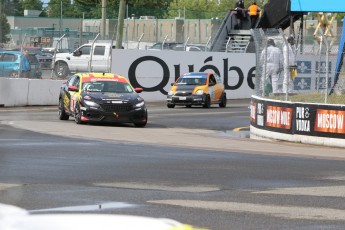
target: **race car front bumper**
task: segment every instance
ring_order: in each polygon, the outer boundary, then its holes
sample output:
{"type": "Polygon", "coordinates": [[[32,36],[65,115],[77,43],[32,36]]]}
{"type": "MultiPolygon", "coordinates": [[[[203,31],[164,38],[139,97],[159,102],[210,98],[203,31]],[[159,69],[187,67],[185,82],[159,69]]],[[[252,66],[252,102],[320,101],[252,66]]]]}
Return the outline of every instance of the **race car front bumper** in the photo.
{"type": "Polygon", "coordinates": [[[97,122],[118,123],[136,123],[143,122],[147,120],[147,112],[146,107],[142,107],[128,110],[106,111],[100,108],[100,109],[84,107],[82,107],[81,110],[82,115],[81,118],[83,122],[97,122]]]}
{"type": "Polygon", "coordinates": [[[187,96],[168,96],[167,98],[167,102],[168,104],[181,105],[202,105],[204,104],[206,99],[206,95],[191,95],[187,96]]]}

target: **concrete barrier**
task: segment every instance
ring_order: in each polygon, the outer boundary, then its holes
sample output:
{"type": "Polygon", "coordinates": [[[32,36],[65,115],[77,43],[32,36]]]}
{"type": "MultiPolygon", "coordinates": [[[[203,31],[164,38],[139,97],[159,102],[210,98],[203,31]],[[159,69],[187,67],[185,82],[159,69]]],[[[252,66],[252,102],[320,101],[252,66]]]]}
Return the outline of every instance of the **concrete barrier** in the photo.
{"type": "Polygon", "coordinates": [[[251,101],[251,114],[250,119],[251,123],[250,128],[250,137],[254,139],[269,139],[282,140],[292,142],[296,142],[308,144],[329,146],[336,147],[345,147],[345,105],[322,104],[294,102],[281,101],[252,96],[251,101]]]}
{"type": "Polygon", "coordinates": [[[40,79],[4,78],[0,78],[0,104],[6,107],[21,106],[46,105],[58,105],[58,99],[60,88],[64,81],[62,80],[44,80],[40,79]]]}

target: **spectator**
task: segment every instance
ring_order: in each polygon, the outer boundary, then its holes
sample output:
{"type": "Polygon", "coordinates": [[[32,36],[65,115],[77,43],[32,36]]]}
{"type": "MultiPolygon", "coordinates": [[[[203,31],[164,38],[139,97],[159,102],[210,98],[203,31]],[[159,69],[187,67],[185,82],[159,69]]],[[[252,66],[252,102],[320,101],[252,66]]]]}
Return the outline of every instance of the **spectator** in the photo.
{"type": "Polygon", "coordinates": [[[238,21],[237,25],[238,29],[242,29],[242,20],[245,18],[246,14],[244,10],[244,1],[242,0],[238,0],[238,2],[237,2],[235,7],[237,20],[238,21]]]}
{"type": "Polygon", "coordinates": [[[279,88],[278,90],[279,82],[279,74],[281,69],[283,65],[283,56],[279,48],[277,48],[273,39],[268,39],[267,44],[267,48],[262,51],[261,55],[260,60],[263,64],[263,72],[264,76],[262,78],[262,89],[265,89],[265,84],[267,80],[271,77],[272,91],[274,93],[280,93],[279,88]]]}
{"type": "Polygon", "coordinates": [[[255,1],[253,2],[252,3],[248,9],[251,21],[251,27],[252,29],[255,28],[256,24],[259,14],[260,10],[261,10],[257,5],[255,1]]]}
{"type": "Polygon", "coordinates": [[[21,67],[22,77],[27,78],[31,77],[30,76],[31,69],[29,60],[28,58],[29,52],[30,51],[26,50],[24,51],[24,55],[22,55],[21,63],[21,67]]]}
{"type": "Polygon", "coordinates": [[[296,55],[296,50],[294,38],[290,35],[287,40],[287,44],[284,44],[283,50],[284,58],[284,71],[283,88],[283,92],[286,93],[291,93],[293,90],[293,79],[291,75],[291,70],[292,70],[297,67],[296,66],[296,59],[295,61],[296,55]]]}
{"type": "Polygon", "coordinates": [[[235,7],[238,8],[244,9],[244,1],[242,0],[238,0],[238,2],[237,2],[235,7]]]}

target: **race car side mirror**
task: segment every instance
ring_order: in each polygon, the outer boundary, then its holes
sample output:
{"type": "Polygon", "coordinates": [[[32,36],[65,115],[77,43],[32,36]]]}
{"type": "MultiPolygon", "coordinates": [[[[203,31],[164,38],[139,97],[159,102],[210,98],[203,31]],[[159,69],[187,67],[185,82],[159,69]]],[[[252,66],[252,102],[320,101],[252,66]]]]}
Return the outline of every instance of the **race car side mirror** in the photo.
{"type": "Polygon", "coordinates": [[[78,92],[79,90],[77,86],[68,86],[68,91],[71,91],[78,92]]]}
{"type": "Polygon", "coordinates": [[[141,88],[135,88],[135,92],[140,93],[144,90],[141,88]]]}

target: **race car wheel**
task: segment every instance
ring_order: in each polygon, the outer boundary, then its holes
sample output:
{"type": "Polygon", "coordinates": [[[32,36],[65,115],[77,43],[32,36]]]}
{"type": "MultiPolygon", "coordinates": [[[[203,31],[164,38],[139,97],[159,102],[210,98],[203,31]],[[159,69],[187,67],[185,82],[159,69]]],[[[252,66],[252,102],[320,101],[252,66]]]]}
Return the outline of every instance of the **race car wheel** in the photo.
{"type": "Polygon", "coordinates": [[[169,104],[168,102],[167,107],[170,108],[174,108],[175,106],[175,104],[169,104]]]}
{"type": "Polygon", "coordinates": [[[137,127],[145,127],[147,123],[147,121],[143,122],[136,122],[133,124],[137,127]]]}
{"type": "Polygon", "coordinates": [[[55,64],[54,71],[54,72],[57,77],[57,78],[64,79],[66,78],[69,73],[69,68],[67,64],[63,62],[58,62],[55,64]]]}
{"type": "Polygon", "coordinates": [[[77,105],[75,107],[75,112],[74,117],[76,125],[77,124],[81,124],[85,123],[81,121],[81,112],[79,104],[77,102],[77,105]]]}
{"type": "Polygon", "coordinates": [[[67,120],[69,119],[69,115],[67,114],[66,113],[64,109],[64,104],[62,99],[60,99],[59,102],[59,109],[58,107],[59,119],[62,120],[67,120]]]}
{"type": "Polygon", "coordinates": [[[219,106],[222,108],[226,107],[227,102],[226,95],[227,94],[223,93],[221,98],[221,102],[220,102],[219,106]]]}
{"type": "Polygon", "coordinates": [[[145,127],[147,123],[147,110],[145,113],[145,117],[144,121],[138,122],[134,122],[134,125],[137,127],[145,127]]]}
{"type": "Polygon", "coordinates": [[[18,72],[14,71],[10,73],[9,76],[11,78],[18,78],[19,76],[18,72]]]}
{"type": "Polygon", "coordinates": [[[207,95],[205,101],[205,102],[203,106],[205,108],[210,108],[211,106],[211,100],[209,95],[207,95]]]}

